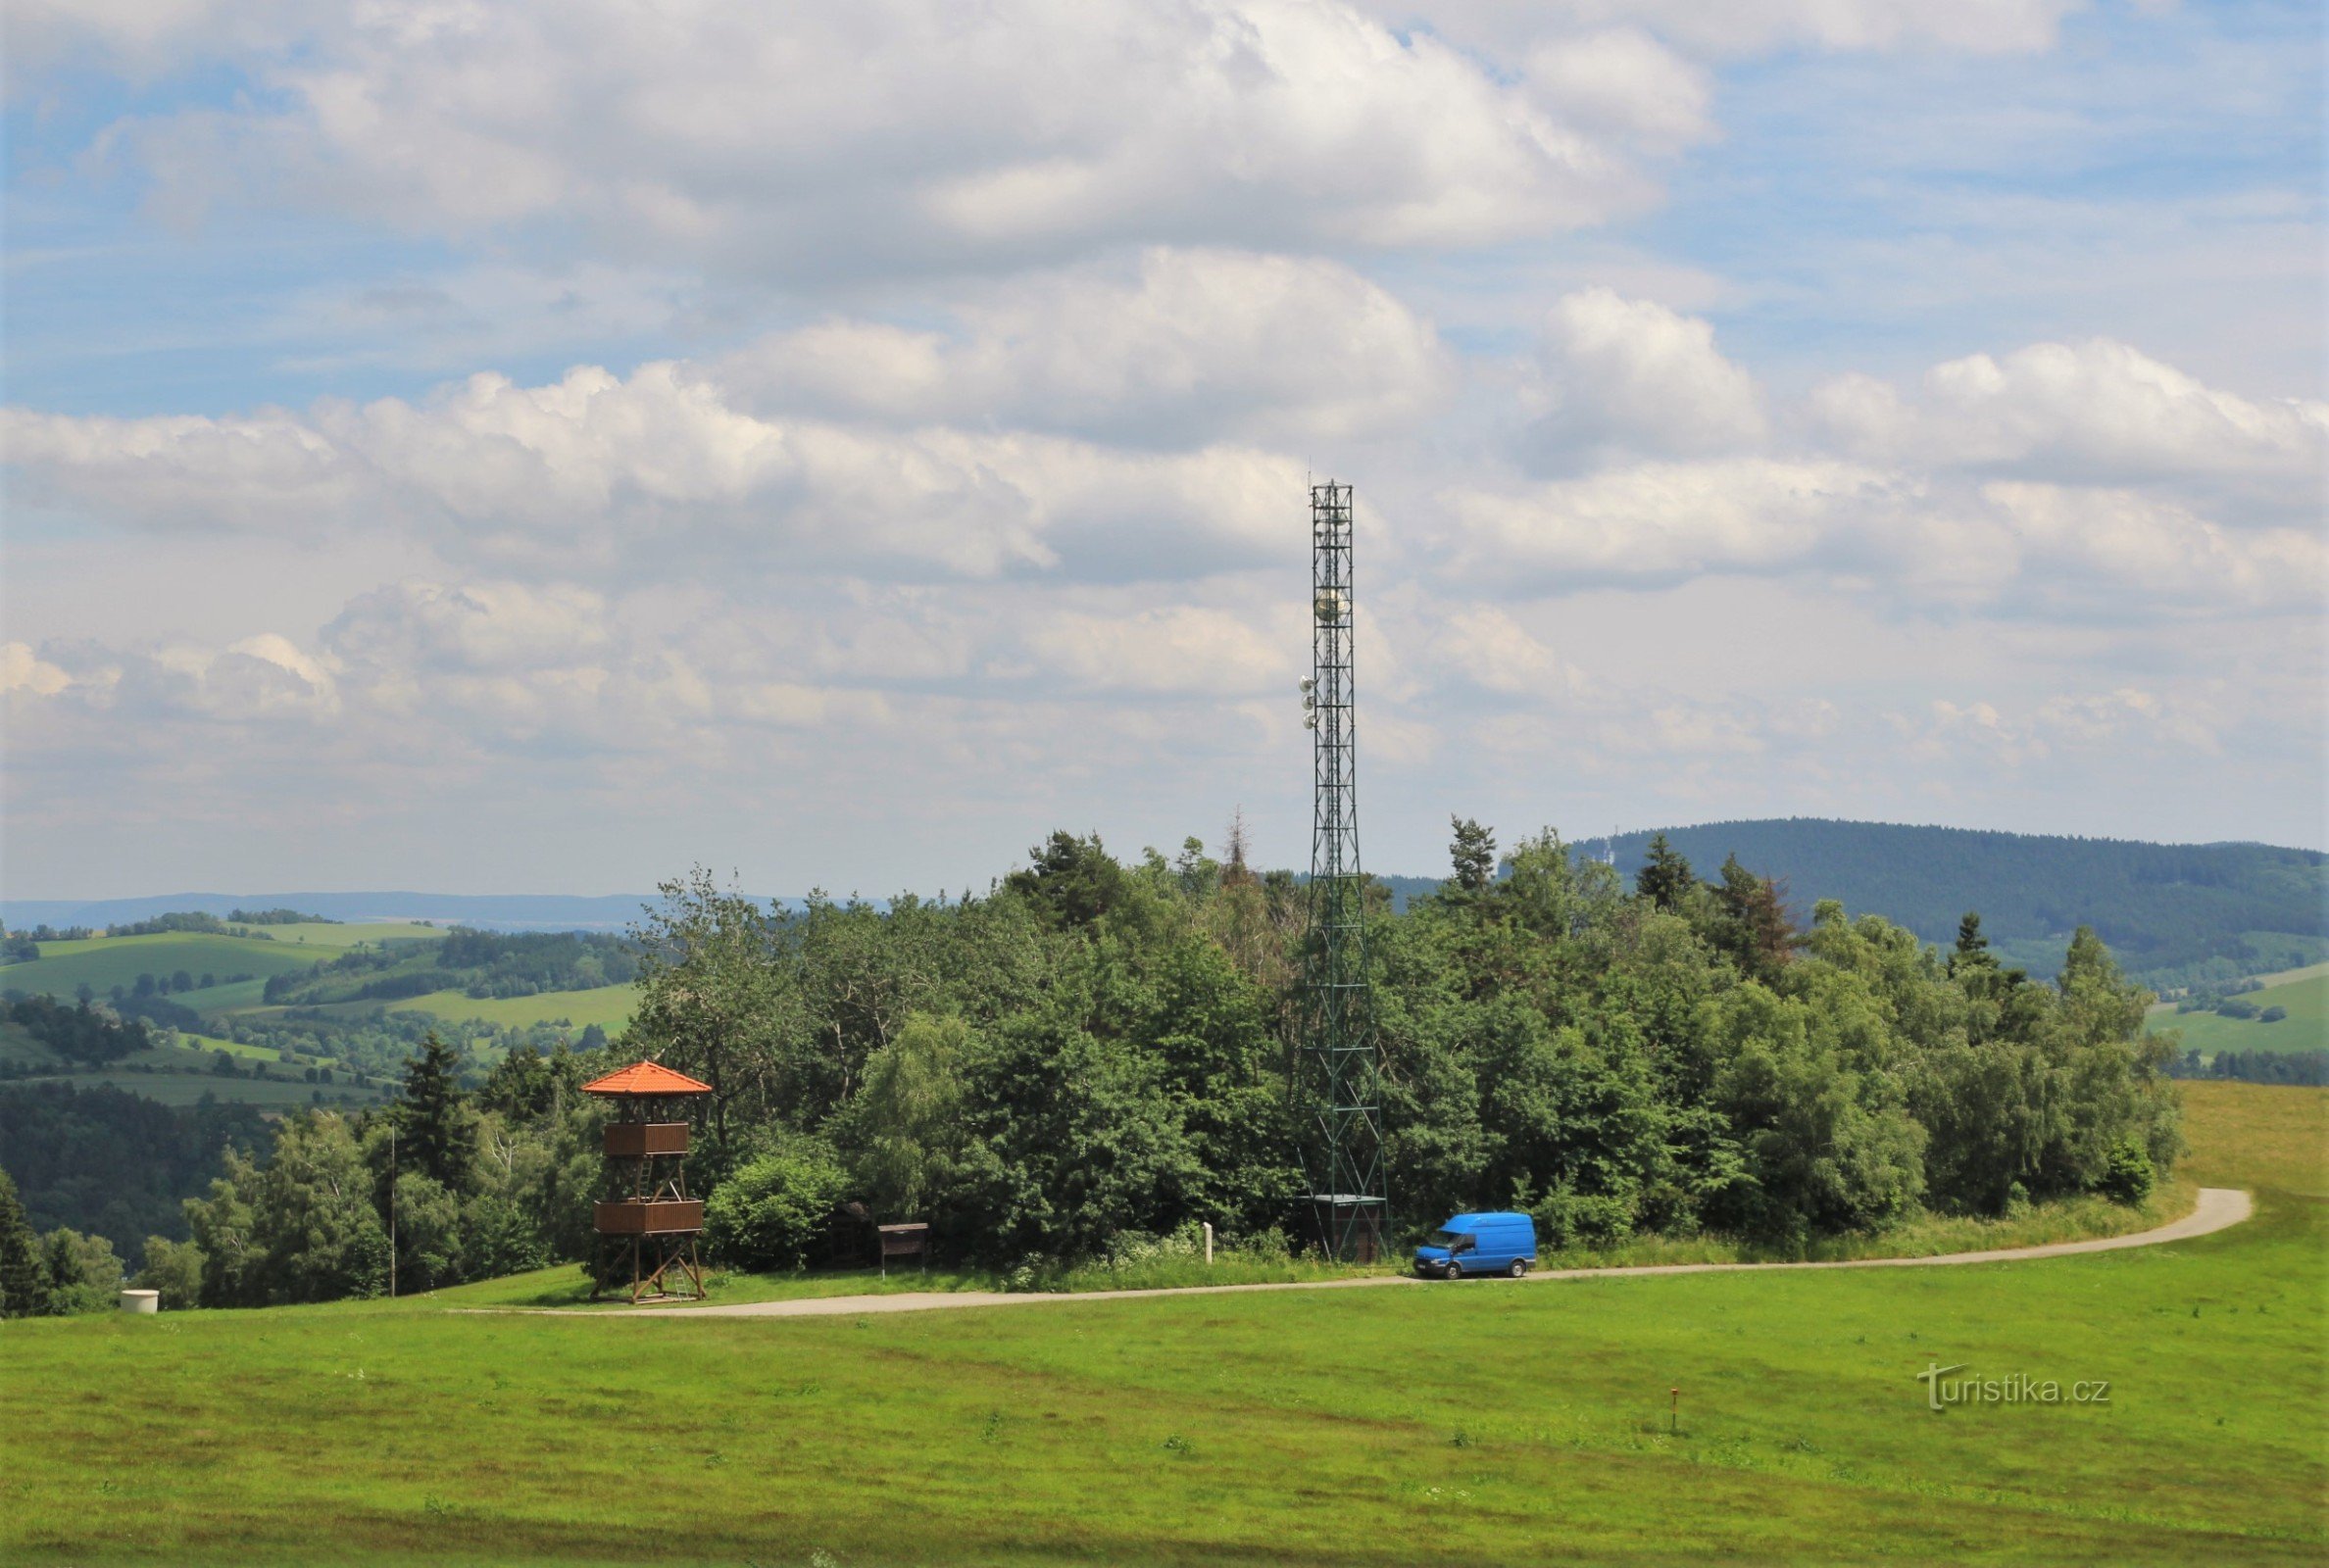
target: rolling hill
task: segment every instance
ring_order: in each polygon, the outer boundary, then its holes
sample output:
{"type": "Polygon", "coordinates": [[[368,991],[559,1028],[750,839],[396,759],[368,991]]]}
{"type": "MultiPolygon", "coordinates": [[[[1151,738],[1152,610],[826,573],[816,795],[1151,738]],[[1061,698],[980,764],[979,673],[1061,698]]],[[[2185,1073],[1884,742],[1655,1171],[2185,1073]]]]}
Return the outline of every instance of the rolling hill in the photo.
{"type": "MultiPolygon", "coordinates": [[[[1803,818],[1710,823],[1663,830],[1702,877],[1711,877],[1731,854],[1753,871],[1786,881],[1791,907],[1807,919],[1816,900],[1838,898],[1852,912],[1880,912],[1931,942],[1952,941],[1961,913],[1978,910],[1988,937],[2009,959],[2042,976],[2055,973],[2073,929],[2092,924],[2129,971],[2156,987],[2290,968],[2329,958],[2329,854],[2253,844],[2175,845],[1803,818]]],[[[1642,832],[1585,842],[1587,853],[1610,853],[1629,880],[1642,864],[1652,833],[1642,832]]]]}

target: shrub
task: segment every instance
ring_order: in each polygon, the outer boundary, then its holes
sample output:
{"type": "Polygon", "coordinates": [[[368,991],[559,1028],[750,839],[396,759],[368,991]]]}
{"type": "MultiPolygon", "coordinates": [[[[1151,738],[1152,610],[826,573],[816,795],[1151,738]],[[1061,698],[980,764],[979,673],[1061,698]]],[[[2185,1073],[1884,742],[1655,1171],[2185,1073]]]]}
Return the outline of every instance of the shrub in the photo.
{"type": "Polygon", "coordinates": [[[2281,1005],[2273,1005],[2262,1010],[2258,1015],[2258,1022],[2271,1023],[2285,1020],[2288,1015],[2286,1007],[2281,1005]]]}
{"type": "Polygon", "coordinates": [[[705,1240],[713,1260],[728,1267],[756,1270],[804,1268],[814,1250],[825,1237],[832,1216],[844,1198],[847,1180],[832,1152],[821,1145],[804,1141],[747,1161],[714,1192],[706,1205],[705,1240]]]}
{"type": "Polygon", "coordinates": [[[2100,1186],[2102,1191],[2113,1200],[2128,1204],[2140,1203],[2150,1196],[2156,1183],[2156,1169],[2141,1142],[2128,1138],[2115,1146],[2110,1152],[2106,1169],[2100,1186]]]}

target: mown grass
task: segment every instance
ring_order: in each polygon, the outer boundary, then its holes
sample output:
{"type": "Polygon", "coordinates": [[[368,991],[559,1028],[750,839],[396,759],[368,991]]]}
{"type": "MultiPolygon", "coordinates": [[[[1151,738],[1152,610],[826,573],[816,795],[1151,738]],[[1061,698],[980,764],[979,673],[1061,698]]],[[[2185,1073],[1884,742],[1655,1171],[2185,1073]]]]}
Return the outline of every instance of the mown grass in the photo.
{"type": "Polygon", "coordinates": [[[2191,1087],[2192,1176],[2258,1190],[2255,1220],[2189,1243],[2070,1258],[1933,1269],[1766,1273],[1172,1298],[811,1319],[450,1313],[404,1303],[16,1323],[0,1330],[0,1385],[20,1392],[0,1432],[0,1559],[68,1562],[614,1562],[642,1557],[723,1563],[1060,1562],[1786,1562],[2310,1563],[2329,1555],[2321,1092],[2209,1084],[2191,1087]],[[1917,1374],[1935,1362],[2060,1380],[2109,1380],[2108,1404],[1927,1407],[1917,1374]],[[1682,1389],[1679,1431],[1665,1429],[1671,1387],[1682,1389]]]}

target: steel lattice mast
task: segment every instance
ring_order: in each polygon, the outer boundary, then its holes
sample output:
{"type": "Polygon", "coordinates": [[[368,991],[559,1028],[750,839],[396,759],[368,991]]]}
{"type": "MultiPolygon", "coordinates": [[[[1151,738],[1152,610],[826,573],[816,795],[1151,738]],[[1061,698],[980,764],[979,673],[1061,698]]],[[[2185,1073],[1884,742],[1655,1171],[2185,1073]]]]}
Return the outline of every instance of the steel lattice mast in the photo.
{"type": "Polygon", "coordinates": [[[1380,1248],[1388,1200],[1382,1155],[1377,1055],[1372,1032],[1357,817],[1351,486],[1329,482],[1312,486],[1313,666],[1304,697],[1313,737],[1313,835],[1309,899],[1310,931],[1305,977],[1307,1028],[1303,1056],[1313,1123],[1305,1164],[1322,1241],[1329,1256],[1369,1261],[1380,1248]]]}

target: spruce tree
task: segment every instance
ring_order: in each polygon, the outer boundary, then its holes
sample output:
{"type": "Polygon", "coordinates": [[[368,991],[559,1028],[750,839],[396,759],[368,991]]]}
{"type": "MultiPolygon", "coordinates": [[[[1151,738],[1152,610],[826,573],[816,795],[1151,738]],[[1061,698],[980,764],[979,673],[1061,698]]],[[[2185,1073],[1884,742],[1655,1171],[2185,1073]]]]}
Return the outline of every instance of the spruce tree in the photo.
{"type": "Polygon", "coordinates": [[[467,1194],[473,1186],[471,1127],[474,1119],[458,1085],[459,1057],[433,1029],[424,1038],[420,1056],[408,1058],[404,1091],[392,1112],[400,1145],[399,1165],[424,1173],[455,1194],[467,1194]]]}
{"type": "Polygon", "coordinates": [[[1967,911],[1960,918],[1954,951],[1948,967],[1952,974],[1968,967],[1996,967],[1996,959],[1989,950],[1991,946],[1981,930],[1981,918],[1977,912],[1967,911]]]}
{"type": "Polygon", "coordinates": [[[1659,909],[1670,911],[1677,909],[1695,882],[1691,866],[1685,858],[1673,850],[1661,831],[1653,837],[1648,847],[1648,859],[1635,878],[1638,895],[1650,900],[1659,909]]]}
{"type": "Polygon", "coordinates": [[[5,1171],[0,1169],[0,1317],[45,1316],[52,1308],[47,1269],[36,1238],[13,1181],[5,1171]]]}

